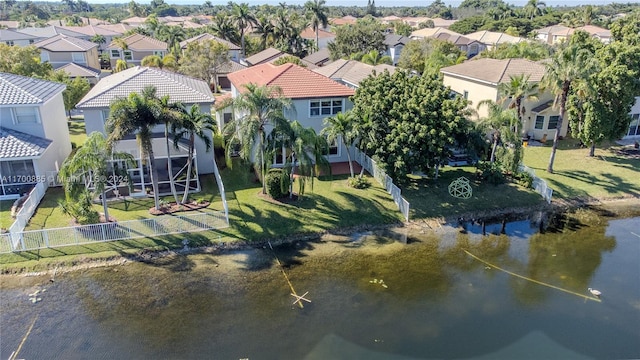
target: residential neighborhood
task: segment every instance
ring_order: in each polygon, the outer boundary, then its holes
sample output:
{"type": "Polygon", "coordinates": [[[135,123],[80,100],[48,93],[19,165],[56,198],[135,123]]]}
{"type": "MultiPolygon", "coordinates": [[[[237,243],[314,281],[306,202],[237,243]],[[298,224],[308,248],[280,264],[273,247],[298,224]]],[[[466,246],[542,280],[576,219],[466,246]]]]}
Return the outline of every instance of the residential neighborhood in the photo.
{"type": "Polygon", "coordinates": [[[640,5],[632,3],[553,5],[534,0],[514,5],[498,0],[467,0],[455,5],[438,0],[419,5],[370,0],[354,5],[328,0],[296,2],[174,4],[165,0],[111,4],[66,0],[59,2],[6,2],[0,6],[0,269],[3,309],[1,355],[10,358],[190,358],[338,359],[343,358],[512,358],[525,353],[537,358],[635,358],[639,353],[637,321],[637,242],[640,211],[640,56],[640,5]]]}

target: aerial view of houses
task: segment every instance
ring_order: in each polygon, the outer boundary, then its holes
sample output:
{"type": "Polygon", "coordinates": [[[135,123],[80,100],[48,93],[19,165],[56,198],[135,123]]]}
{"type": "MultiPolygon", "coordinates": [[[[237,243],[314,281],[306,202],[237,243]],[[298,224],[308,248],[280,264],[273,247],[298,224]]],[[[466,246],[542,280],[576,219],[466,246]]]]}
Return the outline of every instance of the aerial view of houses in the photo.
{"type": "Polygon", "coordinates": [[[61,2],[2,2],[0,9],[0,275],[3,279],[0,357],[17,358],[218,358],[229,359],[476,358],[632,358],[640,357],[637,271],[640,207],[640,3],[558,5],[530,0],[511,5],[501,0],[465,0],[455,6],[439,0],[415,6],[411,1],[368,0],[357,6],[332,0],[176,4],[163,0],[107,4],[65,0],[61,2]]]}

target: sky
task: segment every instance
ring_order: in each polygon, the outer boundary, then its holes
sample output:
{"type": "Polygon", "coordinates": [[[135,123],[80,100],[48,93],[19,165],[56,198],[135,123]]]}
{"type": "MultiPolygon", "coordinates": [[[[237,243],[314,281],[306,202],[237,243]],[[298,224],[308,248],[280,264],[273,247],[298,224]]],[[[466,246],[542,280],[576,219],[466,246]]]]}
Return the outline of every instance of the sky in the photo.
{"type": "MultiPolygon", "coordinates": [[[[546,5],[551,7],[558,6],[602,5],[614,3],[638,3],[640,0],[549,0],[545,0],[546,5]]],[[[375,0],[376,6],[384,7],[405,6],[427,6],[433,2],[433,0],[375,0]]],[[[251,5],[260,5],[264,4],[277,5],[281,2],[291,5],[303,5],[307,0],[236,0],[233,2],[245,2],[251,5]]],[[[326,0],[326,6],[367,6],[367,0],[326,0]]],[[[201,4],[206,0],[164,0],[169,4],[201,4]]],[[[127,3],[131,0],[88,0],[89,3],[127,3]]],[[[528,0],[505,0],[506,3],[518,6],[524,6],[528,0]]],[[[461,0],[442,0],[446,4],[456,7],[463,1],[461,0]]],[[[226,5],[229,0],[210,0],[213,5],[226,5]]],[[[149,0],[135,1],[139,3],[149,3],[149,0]]]]}

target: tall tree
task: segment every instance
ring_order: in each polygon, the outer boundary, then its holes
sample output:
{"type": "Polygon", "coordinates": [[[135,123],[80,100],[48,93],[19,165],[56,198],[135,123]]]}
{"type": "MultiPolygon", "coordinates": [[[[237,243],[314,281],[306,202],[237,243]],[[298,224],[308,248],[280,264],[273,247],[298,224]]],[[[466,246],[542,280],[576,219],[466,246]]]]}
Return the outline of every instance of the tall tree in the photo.
{"type": "Polygon", "coordinates": [[[384,39],[385,39],[384,30],[384,26],[378,22],[375,18],[370,17],[362,19],[358,19],[355,24],[346,25],[336,28],[336,36],[335,41],[329,43],[329,49],[332,59],[347,58],[352,54],[357,53],[365,54],[372,50],[376,50],[381,52],[385,50],[384,39]]]}
{"type": "Polygon", "coordinates": [[[350,149],[353,144],[353,129],[355,121],[351,112],[344,113],[340,112],[332,117],[328,117],[324,119],[324,127],[321,132],[322,135],[326,136],[329,142],[337,141],[339,139],[342,144],[346,148],[350,172],[350,176],[354,178],[354,170],[353,168],[350,149]]]}
{"type": "Polygon", "coordinates": [[[48,62],[40,62],[40,51],[33,46],[19,47],[21,46],[12,46],[2,43],[0,43],[0,67],[0,72],[10,73],[30,77],[37,77],[44,78],[48,77],[52,70],[52,65],[48,62]]]}
{"type": "Polygon", "coordinates": [[[264,15],[256,16],[256,20],[254,32],[260,36],[260,45],[263,50],[270,46],[275,42],[274,33],[274,26],[272,22],[271,18],[264,15]]]}
{"type": "Polygon", "coordinates": [[[325,0],[310,0],[305,3],[305,9],[309,17],[310,17],[312,29],[315,31],[315,43],[316,47],[319,47],[319,33],[320,27],[326,28],[328,24],[328,18],[326,14],[325,0]]]}
{"type": "Polygon", "coordinates": [[[241,40],[239,32],[235,25],[231,15],[223,11],[217,13],[214,17],[210,26],[213,33],[223,39],[231,42],[237,44],[241,40]]]}
{"type": "Polygon", "coordinates": [[[544,2],[537,0],[528,0],[527,4],[525,5],[524,10],[525,15],[529,17],[531,21],[534,17],[543,15],[546,5],[544,2]]]}
{"type": "MultiPolygon", "coordinates": [[[[195,146],[195,141],[196,137],[202,140],[205,145],[207,153],[212,147],[213,141],[211,135],[215,133],[214,121],[211,115],[206,113],[201,112],[199,105],[195,104],[190,107],[183,106],[181,110],[181,116],[180,121],[172,125],[172,132],[174,135],[174,145],[177,149],[180,138],[188,138],[188,152],[186,181],[185,188],[182,200],[183,204],[187,202],[191,182],[193,158],[195,146]]],[[[218,171],[214,152],[213,160],[214,162],[214,171],[218,171]]]]}
{"type": "Polygon", "coordinates": [[[234,20],[238,28],[240,33],[242,54],[244,56],[246,55],[245,40],[245,36],[246,32],[251,25],[255,23],[255,17],[251,12],[248,4],[246,3],[237,4],[232,2],[232,8],[231,13],[234,20]]]}
{"type": "Polygon", "coordinates": [[[71,114],[70,112],[81,99],[87,94],[90,89],[90,85],[88,81],[81,77],[76,77],[73,79],[69,78],[67,73],[59,70],[52,73],[50,80],[61,82],[65,84],[66,88],[63,92],[63,98],[65,109],[70,119],[71,114]]]}
{"type": "Polygon", "coordinates": [[[156,166],[154,153],[152,144],[153,128],[163,123],[161,107],[155,93],[155,87],[149,86],[144,89],[142,94],[134,92],[129,94],[127,98],[119,98],[113,101],[110,106],[110,114],[105,125],[108,136],[107,141],[109,148],[113,148],[115,144],[126,136],[131,134],[135,134],[141,149],[141,159],[144,161],[148,160],[152,184],[155,208],[160,209],[158,187],[158,170],[156,166]]]}
{"type": "Polygon", "coordinates": [[[160,29],[157,37],[161,40],[167,42],[169,50],[170,49],[174,48],[176,44],[178,44],[186,38],[186,34],[183,28],[179,26],[165,26],[160,29]]]}
{"type": "Polygon", "coordinates": [[[225,135],[228,140],[226,153],[229,161],[229,157],[234,146],[240,145],[240,155],[243,159],[253,162],[256,170],[260,174],[263,187],[263,194],[266,194],[266,185],[264,181],[266,173],[266,161],[265,157],[267,126],[277,127],[278,123],[287,121],[284,116],[284,110],[291,108],[291,100],[283,97],[282,90],[278,87],[257,86],[256,84],[250,83],[245,86],[246,90],[234,99],[233,107],[236,112],[236,118],[229,122],[225,128],[225,135]]]}
{"type": "Polygon", "coordinates": [[[504,102],[509,101],[509,108],[515,108],[518,120],[514,127],[515,134],[519,134],[519,128],[522,123],[522,119],[526,111],[523,102],[527,100],[532,100],[537,98],[537,94],[538,84],[530,81],[530,75],[521,74],[517,75],[511,75],[509,81],[498,85],[498,93],[501,97],[500,102],[504,103],[504,102]]]}
{"type": "Polygon", "coordinates": [[[214,40],[207,40],[196,43],[196,41],[189,43],[180,61],[180,71],[185,74],[205,81],[209,84],[213,92],[218,92],[218,74],[231,64],[231,59],[229,53],[229,49],[226,45],[214,40]]]}
{"type": "Polygon", "coordinates": [[[293,182],[294,174],[299,173],[298,182],[299,186],[297,195],[302,196],[307,181],[310,180],[313,188],[313,180],[316,175],[322,168],[329,169],[330,165],[325,155],[328,151],[328,144],[325,137],[317,134],[315,130],[311,127],[304,127],[297,121],[290,122],[283,121],[278,123],[274,130],[269,136],[272,149],[284,149],[285,162],[284,167],[290,179],[289,196],[293,198],[293,182]]]}
{"type": "Polygon", "coordinates": [[[73,155],[65,161],[60,169],[60,176],[64,179],[65,191],[70,198],[74,198],[73,194],[86,190],[86,186],[89,182],[94,186],[95,195],[100,194],[106,223],[109,222],[109,218],[107,203],[107,191],[117,189],[120,184],[120,179],[127,174],[124,168],[120,169],[117,164],[112,162],[112,160],[119,160],[124,162],[125,166],[135,166],[135,162],[131,154],[120,152],[113,152],[108,145],[104,135],[100,132],[92,132],[87,138],[85,142],[73,155]],[[85,178],[85,183],[79,180],[85,178]]]}
{"type": "Polygon", "coordinates": [[[496,159],[496,152],[499,145],[505,142],[509,142],[514,143],[518,141],[517,136],[513,129],[518,120],[516,113],[514,109],[508,109],[506,110],[499,104],[490,100],[485,100],[478,103],[478,108],[485,107],[489,108],[487,118],[481,119],[480,126],[482,128],[490,134],[491,138],[492,148],[489,162],[494,163],[496,159]]]}
{"type": "Polygon", "coordinates": [[[577,44],[571,41],[555,53],[550,62],[546,63],[546,69],[541,88],[550,90],[555,96],[556,102],[559,106],[560,112],[557,124],[551,154],[546,172],[553,173],[553,166],[556,154],[560,133],[562,128],[566,110],[567,99],[570,93],[572,84],[576,81],[588,78],[595,70],[595,64],[593,58],[594,54],[590,51],[581,47],[577,44]]]}
{"type": "Polygon", "coordinates": [[[415,76],[406,71],[396,71],[392,76],[387,71],[375,77],[370,77],[361,82],[353,98],[354,105],[353,112],[357,119],[368,119],[371,123],[358,135],[365,140],[367,153],[374,158],[395,181],[406,182],[406,174],[416,170],[426,171],[438,167],[449,157],[449,147],[454,145],[460,136],[469,127],[465,115],[466,101],[460,97],[451,97],[450,90],[444,86],[438,74],[426,73],[421,76],[415,76]]]}

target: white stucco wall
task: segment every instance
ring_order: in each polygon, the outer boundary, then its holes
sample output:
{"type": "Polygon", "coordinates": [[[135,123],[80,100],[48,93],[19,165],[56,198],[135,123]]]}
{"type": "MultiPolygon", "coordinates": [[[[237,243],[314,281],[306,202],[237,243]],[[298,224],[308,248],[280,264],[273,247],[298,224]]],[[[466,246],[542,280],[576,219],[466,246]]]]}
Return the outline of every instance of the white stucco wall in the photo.
{"type": "Polygon", "coordinates": [[[42,125],[44,130],[44,137],[54,141],[53,148],[54,148],[56,165],[61,166],[65,159],[67,158],[71,151],[71,145],[67,120],[62,93],[58,93],[57,95],[41,106],[42,125]]]}

